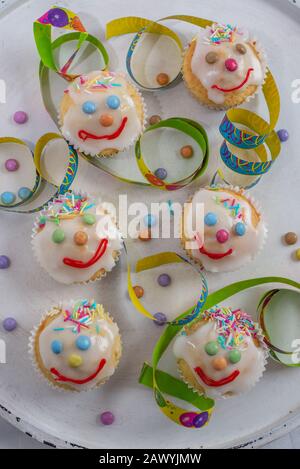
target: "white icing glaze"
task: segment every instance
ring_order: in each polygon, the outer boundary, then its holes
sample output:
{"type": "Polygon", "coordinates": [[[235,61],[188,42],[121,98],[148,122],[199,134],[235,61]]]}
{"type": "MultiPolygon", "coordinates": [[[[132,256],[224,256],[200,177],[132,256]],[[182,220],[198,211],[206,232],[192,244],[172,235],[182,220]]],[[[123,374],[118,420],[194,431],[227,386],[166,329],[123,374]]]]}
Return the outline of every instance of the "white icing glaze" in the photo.
{"type": "Polygon", "coordinates": [[[188,335],[181,334],[176,337],[173,348],[173,351],[177,359],[183,359],[188,365],[193,375],[208,397],[215,398],[228,397],[246,392],[257,382],[264,372],[265,367],[266,353],[263,347],[255,345],[251,336],[245,338],[243,348],[239,349],[241,353],[241,358],[239,362],[235,364],[230,363],[228,359],[229,350],[219,347],[218,355],[210,356],[205,352],[205,346],[208,342],[217,340],[218,334],[215,320],[205,321],[196,331],[188,335]],[[216,381],[226,378],[232,373],[238,369],[239,375],[231,382],[218,387],[206,385],[195,371],[195,367],[200,367],[208,377],[216,381]],[[213,359],[223,357],[227,360],[227,365],[225,369],[218,371],[213,367],[213,359]]]}
{"type": "Polygon", "coordinates": [[[191,63],[191,68],[193,73],[207,90],[209,99],[215,103],[220,104],[224,103],[226,96],[231,93],[222,91],[211,87],[216,85],[224,89],[231,89],[237,87],[246,79],[248,70],[252,68],[248,81],[238,90],[242,92],[247,85],[262,85],[264,78],[264,66],[252,44],[251,46],[249,35],[246,31],[237,30],[234,34],[232,43],[228,41],[217,44],[210,42],[211,28],[207,27],[206,29],[200,31],[195,40],[196,44],[191,63]],[[237,69],[234,72],[226,70],[225,61],[230,58],[235,59],[238,65],[237,69]],[[210,64],[206,62],[206,56],[209,52],[213,52],[218,55],[218,59],[216,63],[210,64]],[[236,48],[236,44],[243,44],[247,50],[246,54],[239,53],[236,48]]]}
{"type": "Polygon", "coordinates": [[[68,87],[67,92],[73,103],[68,110],[65,115],[60,117],[61,122],[63,122],[61,129],[63,135],[74,147],[88,154],[95,155],[100,153],[104,150],[113,148],[119,151],[123,150],[133,143],[142,132],[143,124],[137,112],[134,101],[128,92],[128,84],[126,80],[122,75],[109,72],[99,71],[95,71],[81,77],[76,78],[68,87]],[[115,133],[121,125],[124,118],[127,118],[125,128],[117,138],[109,139],[96,139],[88,138],[85,140],[78,135],[81,130],[97,136],[111,135],[115,133]],[[107,98],[112,95],[117,96],[121,103],[119,109],[110,109],[107,104],[107,98]],[[87,101],[92,101],[96,106],[96,112],[92,114],[86,114],[82,109],[82,105],[87,101]],[[114,121],[111,126],[105,127],[100,123],[100,118],[104,113],[112,116],[114,121]],[[94,88],[96,81],[107,83],[108,89],[94,88]]]}
{"type": "Polygon", "coordinates": [[[187,240],[194,240],[196,233],[198,233],[200,243],[193,241],[191,249],[186,245],[194,259],[199,260],[207,271],[216,272],[232,271],[238,269],[253,259],[262,248],[266,237],[266,228],[260,214],[256,227],[253,221],[254,208],[252,202],[248,201],[244,194],[242,199],[234,190],[234,194],[229,192],[224,188],[219,188],[219,190],[214,190],[210,188],[200,189],[193,197],[191,203],[185,204],[184,215],[184,235],[187,240]],[[214,213],[217,217],[217,223],[213,226],[204,225],[202,216],[198,216],[204,206],[204,218],[206,213],[214,213]],[[243,214],[243,219],[238,218],[227,208],[219,200],[229,199],[229,203],[239,204],[239,213],[243,214]],[[220,230],[226,230],[229,235],[228,241],[222,244],[217,241],[216,234],[220,230]],[[202,245],[206,252],[216,254],[227,253],[232,250],[231,254],[219,259],[212,259],[207,254],[201,253],[199,249],[202,245]],[[243,222],[246,228],[246,233],[242,236],[238,236],[235,232],[234,227],[238,221],[243,222]],[[203,231],[204,239],[200,239],[203,231]]]}
{"type": "MultiPolygon", "coordinates": [[[[104,315],[102,306],[98,305],[95,310],[84,310],[89,312],[90,321],[87,324],[88,328],[81,327],[79,333],[76,325],[70,321],[65,321],[65,310],[72,312],[75,303],[73,302],[68,304],[64,304],[61,309],[61,314],[48,324],[39,336],[38,346],[43,366],[49,371],[54,368],[62,375],[75,380],[83,380],[92,375],[96,372],[100,361],[105,358],[106,362],[103,368],[95,378],[86,383],[82,384],[67,382],[61,384],[66,384],[74,389],[79,391],[92,389],[97,384],[106,380],[114,373],[117,363],[113,355],[116,339],[119,338],[119,330],[116,323],[107,321],[104,315]],[[77,347],[76,340],[80,336],[89,336],[92,345],[86,350],[82,350],[77,347]],[[71,367],[68,362],[69,357],[73,354],[81,357],[82,363],[78,368],[71,367]],[[56,355],[52,350],[51,345],[53,341],[59,341],[62,345],[62,352],[56,355]]],[[[52,378],[56,379],[57,377],[54,373],[52,378]]]]}
{"type": "MultiPolygon", "coordinates": [[[[68,284],[89,281],[101,268],[108,272],[115,266],[117,260],[114,256],[114,252],[119,252],[122,248],[122,242],[121,235],[116,226],[111,216],[104,212],[105,203],[95,205],[87,210],[85,213],[93,214],[96,218],[96,223],[92,225],[85,224],[82,216],[78,215],[71,219],[61,219],[58,225],[51,221],[47,221],[43,228],[39,230],[38,225],[40,216],[46,215],[50,213],[57,213],[61,208],[65,199],[65,196],[50,205],[48,209],[42,212],[36,222],[32,242],[34,252],[41,266],[56,280],[61,283],[68,284]],[[105,252],[101,258],[91,266],[86,268],[75,268],[63,263],[65,257],[86,262],[92,258],[96,251],[102,238],[108,238],[108,245],[105,252]],[[79,231],[84,231],[88,236],[88,243],[82,246],[78,246],[74,241],[74,234],[79,231]],[[52,234],[56,228],[61,228],[65,234],[65,238],[63,242],[59,244],[54,243],[52,239],[52,234]]],[[[88,199],[88,204],[92,204],[94,200],[88,199]]]]}

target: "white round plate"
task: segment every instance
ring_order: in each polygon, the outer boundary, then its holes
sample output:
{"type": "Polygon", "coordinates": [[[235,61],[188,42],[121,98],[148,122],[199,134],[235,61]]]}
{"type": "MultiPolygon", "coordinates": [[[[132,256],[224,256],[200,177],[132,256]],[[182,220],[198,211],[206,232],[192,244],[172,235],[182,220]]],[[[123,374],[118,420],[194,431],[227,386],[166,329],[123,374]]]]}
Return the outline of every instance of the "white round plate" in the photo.
{"type": "MultiPolygon", "coordinates": [[[[271,361],[263,378],[248,395],[217,403],[210,425],[198,431],[180,428],[164,417],[155,404],[151,391],[138,384],[137,379],[143,362],[151,359],[151,351],[162,330],[134,311],[126,293],[126,261],[124,253],[119,265],[103,280],[90,286],[66,287],[55,282],[38,266],[32,255],[30,241],[33,215],[17,215],[1,212],[0,251],[12,259],[11,269],[0,271],[0,317],[13,316],[18,319],[19,328],[9,335],[0,327],[0,339],[5,340],[7,348],[7,364],[0,364],[0,414],[19,428],[41,441],[60,447],[116,448],[183,448],[259,446],[300,424],[300,370],[285,368],[271,361]],[[61,300],[81,296],[101,301],[119,323],[124,343],[124,353],[117,373],[101,390],[77,395],[55,392],[35,374],[27,354],[28,333],[44,311],[61,300]],[[103,427],[97,421],[98,414],[108,408],[116,414],[116,423],[110,427],[103,427]]],[[[258,36],[267,49],[270,66],[281,90],[282,108],[279,125],[289,130],[291,138],[283,147],[282,154],[272,169],[252,191],[255,198],[262,202],[269,228],[269,239],[263,252],[256,261],[236,273],[208,276],[210,291],[241,279],[274,274],[299,279],[300,265],[292,259],[293,248],[282,246],[281,235],[287,231],[300,232],[299,206],[300,188],[298,129],[300,114],[300,105],[292,102],[293,81],[300,77],[299,62],[300,34],[299,27],[300,11],[287,1],[271,0],[253,0],[249,2],[237,0],[185,0],[152,0],[148,2],[111,0],[107,2],[96,0],[70,0],[57,3],[78,13],[89,31],[103,39],[106,21],[121,16],[133,15],[151,18],[183,13],[246,26],[258,36]]],[[[38,84],[38,58],[33,40],[32,22],[53,5],[53,0],[16,1],[0,12],[0,79],[5,80],[7,88],[6,104],[0,104],[1,136],[15,136],[35,142],[43,133],[57,130],[43,107],[38,84]],[[17,126],[12,121],[11,116],[16,109],[25,109],[31,118],[25,126],[17,126]]],[[[185,200],[200,183],[171,194],[123,183],[93,168],[81,160],[76,186],[100,193],[110,201],[117,201],[118,194],[128,194],[129,201],[185,200]]],[[[174,271],[174,285],[169,289],[170,301],[168,313],[173,315],[180,312],[187,303],[195,300],[195,283],[187,284],[185,273],[174,271]]],[[[158,99],[164,115],[189,115],[189,106],[182,107],[181,99],[185,90],[180,86],[163,92],[158,99]]],[[[124,68],[124,55],[118,52],[129,43],[129,37],[111,40],[108,46],[114,68],[124,68]]],[[[198,119],[216,134],[222,115],[197,106],[198,119]]],[[[238,303],[255,316],[256,303],[267,286],[239,296],[238,303]]],[[[154,241],[143,247],[142,255],[164,250],[180,250],[177,241],[154,241]]],[[[267,117],[261,96],[254,103],[267,117]]],[[[175,373],[170,354],[168,368],[175,373]]],[[[153,277],[144,281],[153,286],[153,277]]]]}

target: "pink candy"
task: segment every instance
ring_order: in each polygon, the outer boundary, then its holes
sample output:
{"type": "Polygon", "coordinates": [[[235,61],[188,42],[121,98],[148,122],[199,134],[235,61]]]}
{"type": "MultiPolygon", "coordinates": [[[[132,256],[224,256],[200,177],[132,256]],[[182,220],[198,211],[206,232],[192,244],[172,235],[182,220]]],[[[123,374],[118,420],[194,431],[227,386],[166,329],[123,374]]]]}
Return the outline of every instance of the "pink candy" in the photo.
{"type": "Polygon", "coordinates": [[[227,231],[223,229],[217,231],[216,236],[217,241],[222,244],[228,241],[229,237],[229,235],[228,231],[227,231]]]}
{"type": "Polygon", "coordinates": [[[233,72],[237,70],[238,66],[238,65],[235,59],[231,58],[228,58],[225,62],[225,66],[228,71],[233,72]]]}

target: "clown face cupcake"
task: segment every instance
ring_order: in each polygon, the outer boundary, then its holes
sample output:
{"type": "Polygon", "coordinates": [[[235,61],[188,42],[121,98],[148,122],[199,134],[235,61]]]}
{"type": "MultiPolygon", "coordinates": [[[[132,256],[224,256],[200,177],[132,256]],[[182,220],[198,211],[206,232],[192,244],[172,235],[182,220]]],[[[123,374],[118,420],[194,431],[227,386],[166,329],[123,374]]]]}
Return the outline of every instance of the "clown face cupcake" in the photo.
{"type": "Polygon", "coordinates": [[[118,326],[104,310],[103,306],[86,300],[80,300],[75,302],[71,302],[60,307],[53,307],[43,318],[39,326],[34,329],[31,335],[29,347],[36,368],[47,380],[50,385],[70,391],[84,391],[92,389],[101,385],[113,375],[121,357],[121,341],[118,326]]]}
{"type": "Polygon", "coordinates": [[[91,155],[110,156],[127,148],[137,140],[144,128],[145,112],[143,100],[137,89],[125,79],[122,75],[106,71],[95,71],[75,79],[65,91],[60,107],[60,122],[62,134],[74,147],[84,153],[91,155]]]}
{"type": "Polygon", "coordinates": [[[200,394],[205,394],[212,398],[231,397],[248,391],[260,378],[264,372],[267,354],[260,331],[257,324],[253,322],[252,318],[240,309],[236,310],[215,306],[209,310],[202,312],[200,318],[190,326],[186,326],[181,333],[176,337],[173,350],[176,357],[180,373],[187,384],[200,394]]]}
{"type": "Polygon", "coordinates": [[[215,109],[228,109],[239,105],[256,92],[259,86],[263,84],[266,71],[265,58],[264,54],[259,48],[256,40],[251,39],[247,31],[243,31],[229,25],[216,24],[201,30],[197,37],[192,41],[187,50],[184,58],[183,71],[184,80],[188,88],[201,103],[215,109]]]}
{"type": "Polygon", "coordinates": [[[120,254],[122,243],[121,235],[116,226],[114,217],[107,209],[105,203],[98,203],[87,197],[79,194],[69,193],[56,199],[44,210],[40,214],[36,220],[33,233],[32,244],[35,255],[40,265],[57,281],[64,284],[83,283],[101,278],[115,266],[120,254]]]}
{"type": "Polygon", "coordinates": [[[184,207],[181,233],[183,245],[191,258],[202,265],[207,271],[216,272],[223,272],[236,270],[252,260],[263,247],[267,232],[262,216],[254,201],[246,196],[244,190],[237,188],[215,186],[199,190],[184,207]]]}

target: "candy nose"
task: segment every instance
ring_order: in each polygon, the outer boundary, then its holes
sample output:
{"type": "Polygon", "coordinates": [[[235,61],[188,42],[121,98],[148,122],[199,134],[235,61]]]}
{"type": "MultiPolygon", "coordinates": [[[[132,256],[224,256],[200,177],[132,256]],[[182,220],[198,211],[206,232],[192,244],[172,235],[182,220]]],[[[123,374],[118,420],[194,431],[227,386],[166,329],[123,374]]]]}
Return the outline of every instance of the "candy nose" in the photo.
{"type": "Polygon", "coordinates": [[[102,114],[99,120],[101,125],[105,127],[108,127],[112,125],[114,121],[113,116],[110,114],[102,114]]]}
{"type": "Polygon", "coordinates": [[[213,359],[212,364],[213,368],[218,371],[224,370],[227,366],[227,362],[226,358],[222,357],[217,357],[213,359]]]}
{"type": "Polygon", "coordinates": [[[222,229],[217,231],[216,236],[217,241],[222,244],[228,241],[229,237],[229,234],[227,230],[222,229]]]}
{"type": "Polygon", "coordinates": [[[77,231],[74,235],[74,241],[76,245],[81,246],[85,245],[87,243],[88,239],[88,235],[83,231],[77,231]]]}
{"type": "Polygon", "coordinates": [[[228,71],[233,72],[237,70],[238,66],[238,65],[235,59],[231,58],[227,58],[225,62],[225,66],[228,71]]]}

